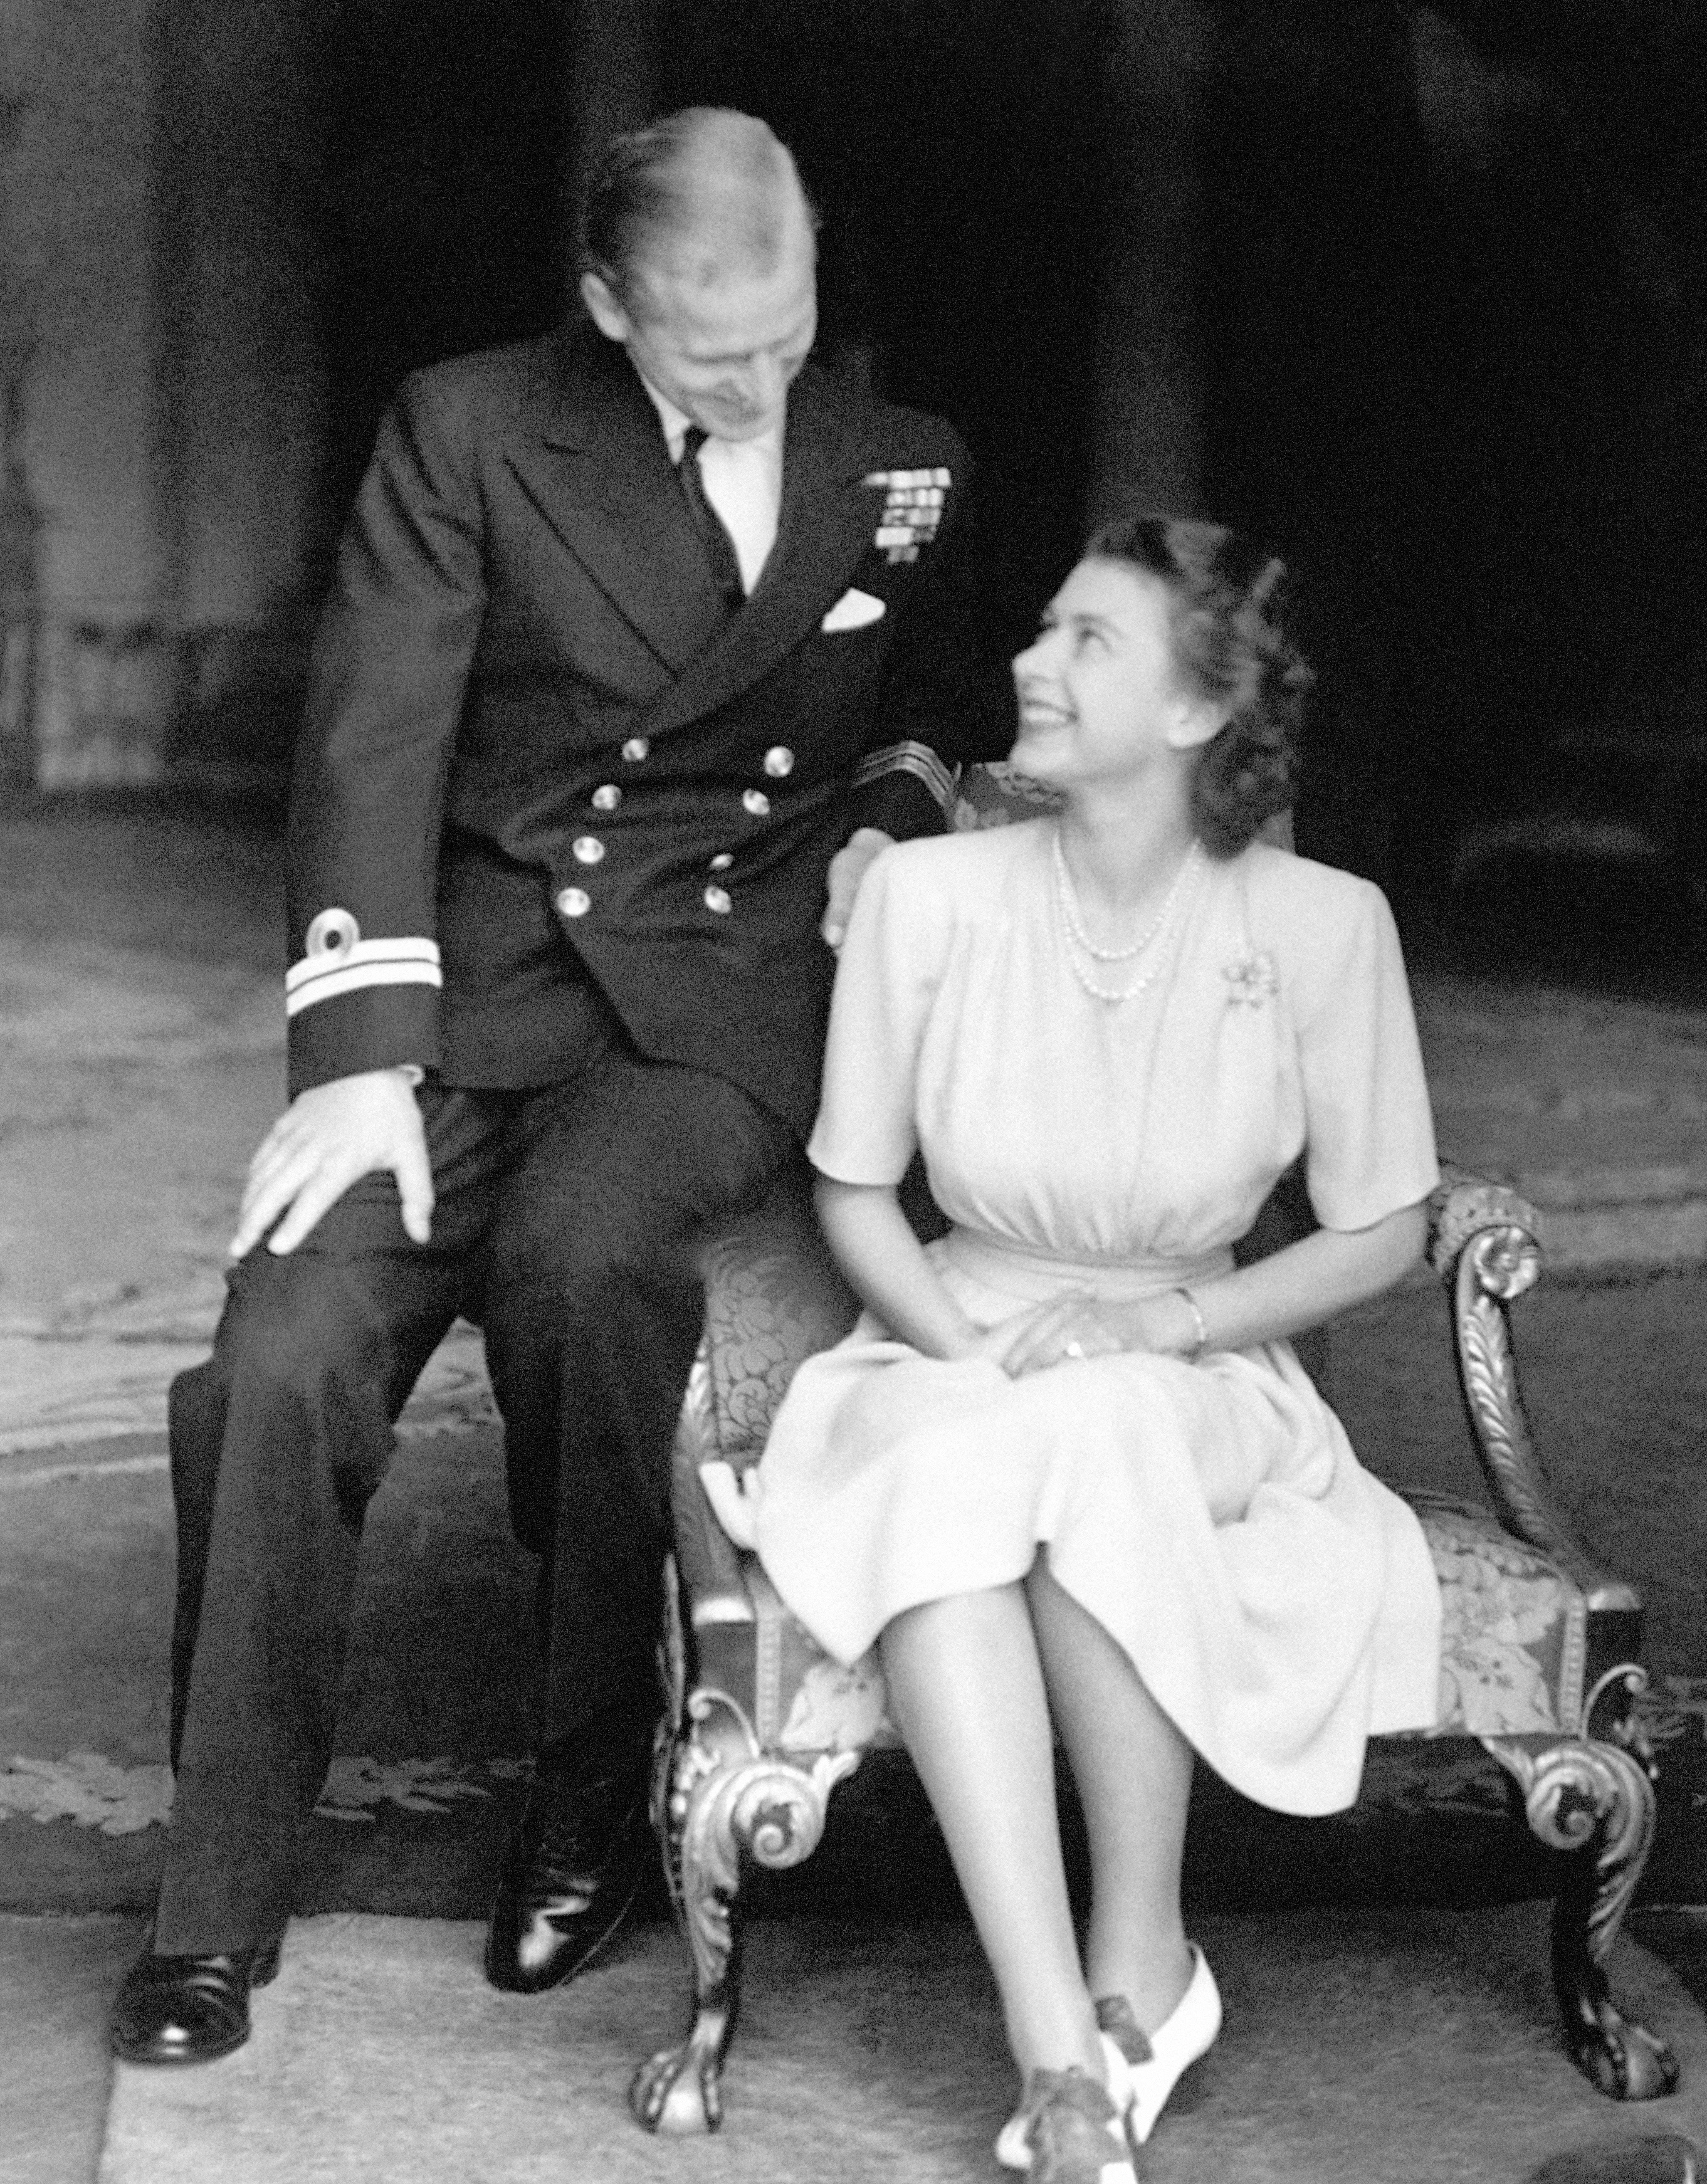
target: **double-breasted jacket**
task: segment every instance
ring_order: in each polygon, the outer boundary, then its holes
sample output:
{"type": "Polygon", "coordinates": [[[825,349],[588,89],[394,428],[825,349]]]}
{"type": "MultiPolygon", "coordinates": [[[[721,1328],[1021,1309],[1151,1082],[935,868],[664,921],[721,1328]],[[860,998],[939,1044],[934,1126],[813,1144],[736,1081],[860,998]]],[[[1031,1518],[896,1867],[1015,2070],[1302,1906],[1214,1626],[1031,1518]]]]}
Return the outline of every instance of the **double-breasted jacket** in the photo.
{"type": "Polygon", "coordinates": [[[818,936],[828,860],[858,824],[907,836],[938,827],[959,766],[994,752],[975,629],[964,447],[941,421],[866,397],[809,364],[789,390],[778,537],[757,587],[732,617],[718,596],[648,395],[621,350],[587,329],[436,365],[410,378],[387,415],[343,541],[314,658],[287,835],[292,962],[287,978],[292,1091],[360,1070],[415,1062],[460,1085],[520,1088],[549,1082],[566,1067],[589,975],[643,1054],[722,1072],[804,1131],[813,1112],[832,957],[818,936]]]}

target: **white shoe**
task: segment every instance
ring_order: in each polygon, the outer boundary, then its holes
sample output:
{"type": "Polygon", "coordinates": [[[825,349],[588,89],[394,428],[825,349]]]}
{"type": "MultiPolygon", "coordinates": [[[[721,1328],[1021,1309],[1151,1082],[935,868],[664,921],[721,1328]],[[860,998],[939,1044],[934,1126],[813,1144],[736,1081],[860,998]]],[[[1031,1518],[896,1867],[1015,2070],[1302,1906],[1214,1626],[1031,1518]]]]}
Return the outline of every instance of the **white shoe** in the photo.
{"type": "Polygon", "coordinates": [[[1125,2119],[1135,2143],[1146,2143],[1181,2075],[1213,2047],[1222,2025],[1223,2011],[1219,1990],[1202,1950],[1194,1943],[1190,1945],[1195,1969],[1184,1996],[1163,2024],[1146,2036],[1139,2026],[1124,1996],[1103,1997],[1096,2002],[1097,2021],[1106,2043],[1114,2045],[1124,2062],[1131,2103],[1125,2119]]]}
{"type": "MultiPolygon", "coordinates": [[[[1126,2117],[1132,2103],[1130,2067],[1122,2049],[1106,2034],[1102,2037],[1107,2092],[1114,2109],[1114,2120],[1107,2126],[1123,2153],[1126,2151],[1126,2117]]],[[[1025,2171],[1032,2167],[1033,2157],[1029,2137],[1031,2114],[1029,2104],[1022,2104],[1005,2124],[995,2144],[996,2160],[1009,2170],[1025,2171]]]]}

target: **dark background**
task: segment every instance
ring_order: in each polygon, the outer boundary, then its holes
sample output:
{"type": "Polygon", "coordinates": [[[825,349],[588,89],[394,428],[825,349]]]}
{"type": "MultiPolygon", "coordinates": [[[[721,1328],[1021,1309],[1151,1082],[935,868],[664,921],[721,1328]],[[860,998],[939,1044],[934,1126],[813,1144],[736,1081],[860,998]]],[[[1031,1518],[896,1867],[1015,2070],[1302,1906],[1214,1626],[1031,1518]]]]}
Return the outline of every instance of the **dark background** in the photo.
{"type": "MultiPolygon", "coordinates": [[[[956,421],[979,456],[992,648],[1014,649],[1070,560],[1100,488],[1092,412],[1124,390],[1096,327],[1109,279],[1132,279],[1133,198],[1117,185],[1140,129],[1152,196],[1178,189],[1191,207],[1188,303],[1174,333],[1196,404],[1190,448],[1163,406],[1150,440],[1158,479],[1191,478],[1200,510],[1251,529],[1289,559],[1319,685],[1298,829],[1300,847],[1386,883],[1419,955],[1557,952],[1561,937],[1675,983],[1702,956],[1707,670],[1699,602],[1707,567],[1707,14],[1676,0],[1454,0],[1435,9],[1333,0],[665,0],[653,44],[653,103],[732,103],[767,116],[793,148],[824,216],[822,354],[956,421]],[[1528,861],[1453,884],[1453,855],[1477,825],[1533,811],[1644,828],[1654,856],[1528,861]]],[[[382,400],[411,364],[551,326],[570,287],[577,117],[605,58],[597,0],[567,11],[555,0],[363,0],[339,42],[329,196],[334,485],[340,501],[355,483],[382,400]]],[[[1135,373],[1130,429],[1141,448],[1154,388],[1135,373]]],[[[1177,234],[1150,248],[1150,275],[1179,276],[1177,234]]]]}

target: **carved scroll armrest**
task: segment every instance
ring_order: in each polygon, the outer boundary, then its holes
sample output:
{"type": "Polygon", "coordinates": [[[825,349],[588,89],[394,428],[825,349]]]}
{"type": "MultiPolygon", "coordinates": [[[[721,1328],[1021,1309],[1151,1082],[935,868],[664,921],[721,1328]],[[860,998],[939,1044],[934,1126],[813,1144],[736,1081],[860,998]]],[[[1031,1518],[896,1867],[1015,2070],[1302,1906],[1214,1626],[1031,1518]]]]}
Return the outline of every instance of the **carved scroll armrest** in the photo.
{"type": "Polygon", "coordinates": [[[1442,1158],[1440,1181],[1429,1201],[1429,1259],[1434,1270],[1449,1289],[1453,1286],[1458,1266],[1465,1248],[1482,1235],[1495,1238],[1502,1295],[1509,1301],[1534,1286],[1541,1273],[1540,1218],[1534,1206],[1510,1187],[1442,1158]]]}
{"type": "Polygon", "coordinates": [[[1443,1162],[1442,1180],[1430,1202],[1430,1258],[1449,1292],[1459,1379],[1472,1439],[1499,1518],[1509,1532],[1547,1553],[1581,1589],[1592,1610],[1640,1613],[1643,1601],[1633,1588],[1604,1571],[1575,1537],[1538,1453],[1519,1384],[1509,1324],[1509,1305],[1536,1284],[1542,1269],[1538,1216],[1526,1201],[1505,1186],[1443,1162]]]}

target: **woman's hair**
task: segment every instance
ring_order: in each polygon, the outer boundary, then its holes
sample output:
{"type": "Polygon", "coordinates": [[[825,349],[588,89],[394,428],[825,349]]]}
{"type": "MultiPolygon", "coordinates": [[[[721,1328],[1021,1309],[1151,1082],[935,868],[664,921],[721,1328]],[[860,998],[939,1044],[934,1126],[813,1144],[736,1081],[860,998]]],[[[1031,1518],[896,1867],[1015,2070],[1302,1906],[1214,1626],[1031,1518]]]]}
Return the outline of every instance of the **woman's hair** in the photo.
{"type": "Polygon", "coordinates": [[[1146,514],[1107,522],[1089,539],[1083,558],[1124,564],[1159,580],[1168,596],[1175,666],[1189,693],[1227,714],[1225,724],[1198,754],[1191,785],[1191,813],[1196,833],[1211,855],[1227,859],[1246,848],[1265,821],[1288,808],[1293,800],[1303,701],[1314,678],[1286,625],[1284,565],[1224,526],[1206,521],[1146,514]]]}

